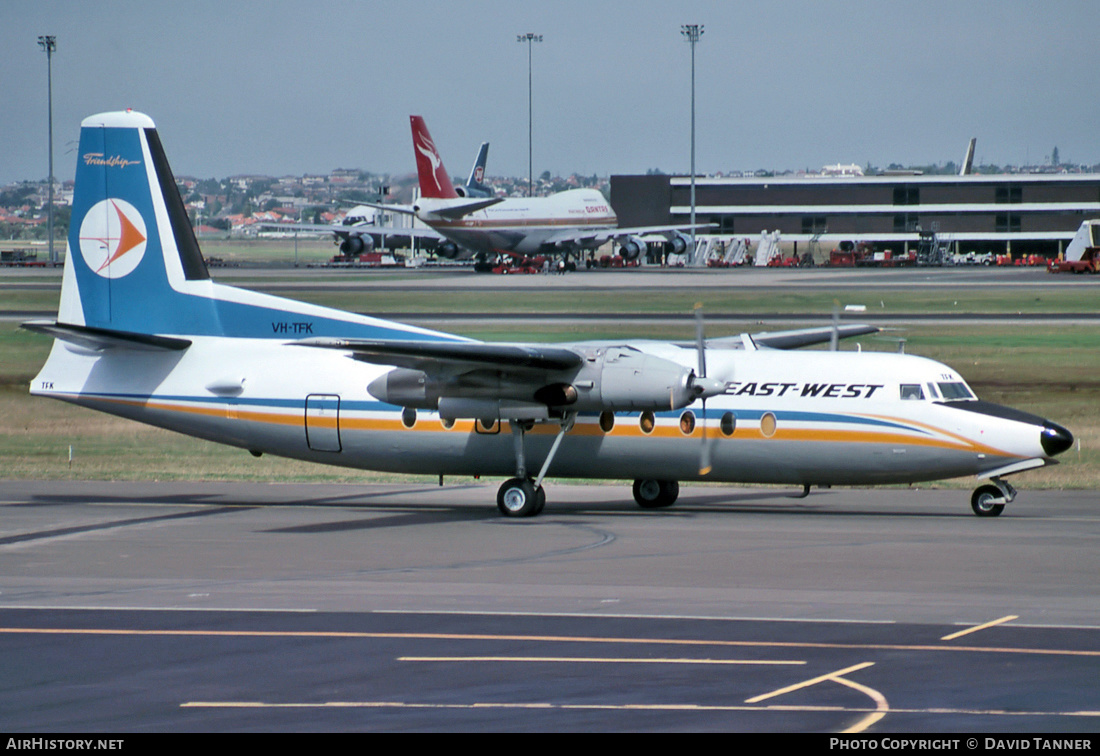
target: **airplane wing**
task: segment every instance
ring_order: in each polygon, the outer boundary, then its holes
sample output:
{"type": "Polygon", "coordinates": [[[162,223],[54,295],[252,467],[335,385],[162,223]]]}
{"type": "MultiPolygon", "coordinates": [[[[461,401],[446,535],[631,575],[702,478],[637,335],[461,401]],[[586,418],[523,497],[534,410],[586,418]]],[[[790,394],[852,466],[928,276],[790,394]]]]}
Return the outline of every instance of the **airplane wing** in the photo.
{"type": "Polygon", "coordinates": [[[271,222],[258,224],[264,229],[288,232],[317,233],[331,233],[340,237],[369,236],[373,238],[388,237],[414,237],[418,239],[429,239],[443,242],[444,237],[430,228],[416,227],[403,228],[384,226],[378,226],[371,223],[345,224],[323,224],[283,223],[271,222]]]}
{"type": "Polygon", "coordinates": [[[347,232],[336,229],[332,230],[337,236],[347,233],[351,235],[369,235],[373,238],[392,237],[407,237],[425,240],[445,241],[444,237],[430,228],[416,227],[402,228],[379,226],[369,226],[365,227],[355,227],[352,231],[347,232]]]}
{"type": "MultiPolygon", "coordinates": [[[[831,342],[834,330],[833,326],[819,327],[752,334],[750,338],[755,346],[785,350],[831,342]]],[[[863,324],[845,324],[836,327],[837,337],[843,339],[877,333],[882,329],[875,326],[863,324]]],[[[725,348],[745,348],[743,336],[710,339],[706,342],[708,347],[725,348]]]]}
{"type": "MultiPolygon", "coordinates": [[[[453,374],[475,369],[492,368],[515,371],[563,370],[581,366],[586,358],[578,351],[562,346],[547,345],[487,343],[471,341],[395,340],[367,340],[318,337],[288,342],[292,345],[348,351],[354,359],[375,364],[390,365],[432,373],[447,372],[453,374]]],[[[823,327],[754,334],[750,337],[754,346],[781,349],[792,349],[831,341],[834,328],[823,327]]],[[[837,327],[838,338],[847,338],[879,332],[878,326],[847,324],[837,327]]],[[[743,336],[707,340],[707,346],[714,348],[744,348],[743,336]]]]}
{"type": "Polygon", "coordinates": [[[323,338],[312,338],[289,343],[296,345],[349,351],[354,359],[375,364],[391,365],[430,372],[438,372],[442,367],[452,372],[488,367],[535,371],[568,369],[582,364],[585,357],[574,351],[563,347],[472,342],[399,340],[370,340],[323,338]]]}
{"type": "Polygon", "coordinates": [[[426,215],[437,216],[444,219],[453,220],[502,202],[503,198],[475,198],[463,201],[450,200],[447,204],[436,206],[430,209],[417,206],[364,202],[360,204],[391,212],[416,216],[426,215]]]}
{"type": "Polygon", "coordinates": [[[549,237],[545,243],[557,246],[563,246],[571,244],[584,245],[601,245],[609,241],[654,234],[664,236],[669,239],[692,230],[716,229],[716,224],[681,225],[633,227],[620,227],[588,230],[582,229],[574,229],[564,230],[549,237]]]}
{"type": "Polygon", "coordinates": [[[457,219],[499,203],[503,201],[503,198],[495,198],[473,199],[460,204],[454,203],[429,210],[425,209],[420,212],[425,215],[432,215],[451,220],[457,219]]]}

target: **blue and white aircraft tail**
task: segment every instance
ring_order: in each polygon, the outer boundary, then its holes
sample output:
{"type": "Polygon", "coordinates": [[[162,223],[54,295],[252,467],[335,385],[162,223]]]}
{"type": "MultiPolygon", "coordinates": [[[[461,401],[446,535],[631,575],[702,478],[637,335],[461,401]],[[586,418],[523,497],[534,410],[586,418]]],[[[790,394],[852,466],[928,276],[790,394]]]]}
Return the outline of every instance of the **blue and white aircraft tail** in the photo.
{"type": "Polygon", "coordinates": [[[90,116],[82,124],[67,256],[57,323],[50,326],[54,335],[89,340],[150,342],[139,335],[285,339],[289,336],[353,336],[365,338],[446,338],[440,334],[218,284],[211,280],[153,122],[143,114],[127,111],[90,116]]]}
{"type": "Polygon", "coordinates": [[[484,183],[489,142],[483,142],[480,146],[478,153],[465,184],[460,187],[456,187],[456,192],[459,197],[484,198],[494,197],[493,189],[484,183]]]}
{"type": "Polygon", "coordinates": [[[543,509],[545,477],[633,479],[634,499],[646,509],[672,505],[683,479],[813,486],[900,483],[973,475],[992,482],[977,487],[970,504],[979,516],[997,515],[1016,493],[1003,476],[1050,464],[1073,443],[1069,431],[1043,418],[980,401],[949,366],[905,354],[787,351],[877,329],[865,326],[807,329],[705,341],[699,318],[695,343],[624,340],[554,344],[487,343],[226,286],[210,278],[151,118],[129,111],[91,116],[82,125],[71,226],[58,316],[54,321],[25,323],[24,327],[56,338],[48,360],[31,385],[31,392],[251,451],[363,469],[434,475],[512,476],[498,489],[497,506],[507,516],[532,516],[543,509]]]}

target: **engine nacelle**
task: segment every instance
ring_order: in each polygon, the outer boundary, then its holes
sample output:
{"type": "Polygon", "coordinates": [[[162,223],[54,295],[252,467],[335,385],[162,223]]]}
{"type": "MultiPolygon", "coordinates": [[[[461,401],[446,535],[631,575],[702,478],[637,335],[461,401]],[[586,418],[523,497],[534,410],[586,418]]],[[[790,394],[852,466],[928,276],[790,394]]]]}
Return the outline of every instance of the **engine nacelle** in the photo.
{"type": "Polygon", "coordinates": [[[637,260],[642,253],[646,250],[647,245],[641,238],[634,236],[627,238],[620,246],[620,254],[625,260],[630,261],[637,260]]]}
{"type": "Polygon", "coordinates": [[[352,236],[350,235],[342,241],[339,247],[341,254],[351,256],[363,254],[369,252],[373,249],[373,240],[368,236],[356,235],[352,236]]]}
{"type": "Polygon", "coordinates": [[[370,383],[367,388],[369,393],[382,402],[399,406],[420,409],[434,409],[438,406],[439,394],[438,389],[430,382],[428,377],[423,371],[399,368],[387,372],[370,383]]]}
{"type": "Polygon", "coordinates": [[[664,410],[677,409],[689,405],[699,397],[701,388],[692,369],[667,359],[647,354],[631,347],[598,347],[585,355],[585,363],[577,370],[536,373],[477,370],[441,380],[417,370],[397,368],[372,381],[368,387],[369,394],[386,403],[419,409],[437,409],[448,417],[489,417],[489,407],[498,407],[502,418],[527,419],[545,419],[546,411],[664,410]]]}
{"type": "Polygon", "coordinates": [[[445,241],[436,246],[436,254],[447,259],[453,259],[457,257],[460,251],[458,245],[451,241],[445,241]]]}
{"type": "Polygon", "coordinates": [[[664,410],[677,409],[692,403],[696,399],[694,371],[690,368],[660,357],[653,356],[629,347],[611,347],[602,350],[595,361],[591,361],[579,371],[571,383],[577,391],[577,398],[571,407],[581,411],[628,410],[664,410]]]}
{"type": "Polygon", "coordinates": [[[669,250],[670,254],[682,255],[688,252],[691,242],[690,237],[676,230],[668,240],[669,250]]]}

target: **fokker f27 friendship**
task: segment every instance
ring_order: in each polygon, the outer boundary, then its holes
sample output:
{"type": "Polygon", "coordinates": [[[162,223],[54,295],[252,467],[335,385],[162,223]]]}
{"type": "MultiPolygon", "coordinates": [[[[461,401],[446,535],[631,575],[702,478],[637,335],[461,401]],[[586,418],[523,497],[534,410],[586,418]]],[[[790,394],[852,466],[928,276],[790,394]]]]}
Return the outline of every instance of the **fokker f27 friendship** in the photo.
{"type": "MultiPolygon", "coordinates": [[[[32,392],[251,451],[351,467],[416,474],[503,476],[496,503],[506,516],[532,516],[544,508],[544,477],[632,480],[636,503],[651,509],[675,502],[681,481],[703,480],[816,486],[903,483],[972,475],[983,480],[970,501],[977,515],[997,515],[1016,494],[1004,476],[1053,463],[1073,443],[1069,430],[1042,418],[979,400],[951,367],[909,354],[790,350],[831,338],[829,327],[704,340],[700,319],[694,344],[622,339],[554,344],[489,343],[229,287],[210,279],[152,119],[127,110],[88,117],[82,124],[71,228],[57,320],[23,324],[55,339],[48,361],[32,384],[32,392]]],[[[871,327],[849,326],[841,335],[874,331],[871,327]]]]}

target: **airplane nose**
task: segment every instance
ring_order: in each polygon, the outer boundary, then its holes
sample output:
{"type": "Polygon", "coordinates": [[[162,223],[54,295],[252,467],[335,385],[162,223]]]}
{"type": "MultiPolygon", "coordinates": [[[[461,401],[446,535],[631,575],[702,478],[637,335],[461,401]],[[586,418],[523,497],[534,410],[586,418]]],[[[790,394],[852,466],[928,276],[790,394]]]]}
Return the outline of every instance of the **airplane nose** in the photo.
{"type": "Polygon", "coordinates": [[[1056,424],[1048,422],[1043,424],[1045,425],[1041,434],[1041,445],[1047,455],[1053,457],[1069,449],[1073,443],[1073,437],[1069,430],[1056,424]]]}

